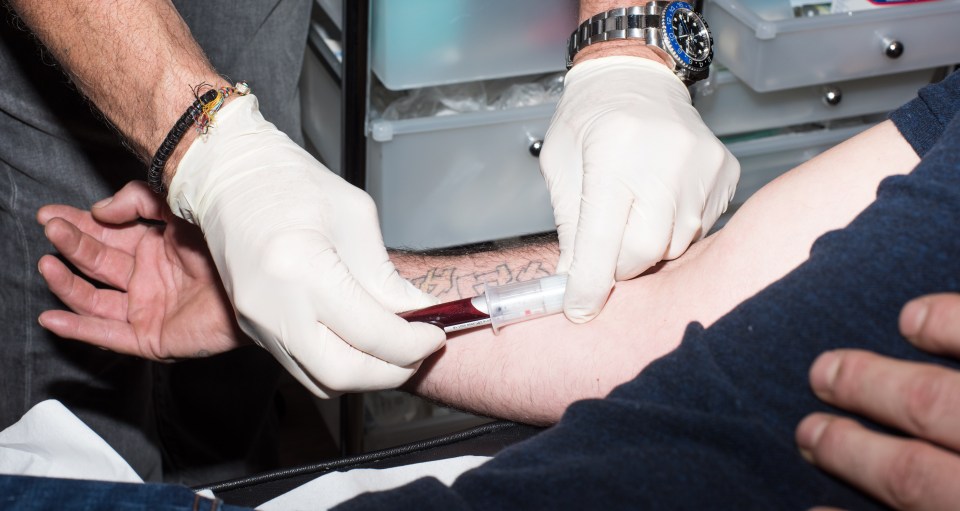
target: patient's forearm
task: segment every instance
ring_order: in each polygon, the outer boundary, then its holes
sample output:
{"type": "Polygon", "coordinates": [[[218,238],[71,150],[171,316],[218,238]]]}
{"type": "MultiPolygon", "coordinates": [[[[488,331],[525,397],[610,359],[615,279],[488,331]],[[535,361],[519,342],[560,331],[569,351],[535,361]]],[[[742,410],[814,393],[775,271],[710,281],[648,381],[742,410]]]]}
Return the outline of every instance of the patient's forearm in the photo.
{"type": "MultiPolygon", "coordinates": [[[[774,181],[752,197],[720,232],[692,246],[684,256],[663,266],[659,271],[627,282],[618,283],[601,315],[583,326],[570,323],[561,315],[509,326],[496,337],[486,328],[451,336],[445,348],[428,360],[406,388],[426,397],[477,413],[544,425],[557,420],[567,405],[577,399],[603,396],[620,383],[629,380],[652,361],[678,346],[685,328],[692,320],[708,325],[735,306],[804,261],[814,240],[824,232],[845,226],[874,199],[877,185],[887,175],[909,172],[919,159],[889,121],[806,163],[774,181]]],[[[403,275],[431,275],[429,265],[446,268],[459,266],[428,258],[418,262],[397,260],[403,275]]],[[[516,269],[537,258],[509,253],[502,256],[503,267],[516,269]]],[[[493,254],[479,266],[497,267],[493,254]]]]}
{"type": "Polygon", "coordinates": [[[434,295],[444,302],[476,296],[483,292],[483,286],[488,283],[501,285],[516,281],[527,281],[554,274],[559,253],[559,249],[555,234],[534,237],[523,242],[481,250],[466,249],[459,253],[451,251],[439,251],[435,254],[391,252],[391,259],[396,265],[401,276],[411,282],[422,291],[434,295]]]}

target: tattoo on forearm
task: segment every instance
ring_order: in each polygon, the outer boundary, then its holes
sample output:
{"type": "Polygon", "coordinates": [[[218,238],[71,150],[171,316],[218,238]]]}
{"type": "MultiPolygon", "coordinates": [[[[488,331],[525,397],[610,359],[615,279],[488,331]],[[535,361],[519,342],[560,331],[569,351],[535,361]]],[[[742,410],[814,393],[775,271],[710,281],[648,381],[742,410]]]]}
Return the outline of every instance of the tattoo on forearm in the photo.
{"type": "Polygon", "coordinates": [[[491,270],[475,271],[466,271],[455,266],[429,268],[425,274],[409,279],[412,283],[422,291],[435,296],[453,299],[467,298],[478,295],[483,292],[484,285],[489,284],[501,285],[513,282],[527,281],[551,275],[554,264],[549,264],[545,261],[530,261],[525,263],[513,264],[509,262],[503,262],[491,270]]]}
{"type": "Polygon", "coordinates": [[[551,275],[555,272],[559,251],[555,235],[539,235],[509,243],[501,242],[493,246],[471,247],[462,247],[424,252],[394,251],[398,267],[405,278],[422,291],[447,301],[476,296],[482,293],[486,284],[504,285],[513,282],[527,281],[551,275]]]}

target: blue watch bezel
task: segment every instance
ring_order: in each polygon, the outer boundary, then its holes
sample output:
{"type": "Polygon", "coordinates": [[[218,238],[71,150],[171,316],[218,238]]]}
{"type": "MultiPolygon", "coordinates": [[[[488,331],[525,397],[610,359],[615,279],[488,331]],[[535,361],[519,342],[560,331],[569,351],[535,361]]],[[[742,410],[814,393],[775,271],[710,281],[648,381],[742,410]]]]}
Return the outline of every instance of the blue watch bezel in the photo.
{"type": "Polygon", "coordinates": [[[707,69],[712,61],[712,35],[706,22],[695,10],[691,4],[683,1],[674,1],[669,4],[661,14],[660,26],[671,55],[679,66],[694,71],[701,71],[707,69]],[[680,46],[673,28],[672,20],[675,13],[681,9],[685,9],[690,11],[697,15],[700,20],[707,29],[707,35],[710,40],[711,51],[708,52],[705,58],[698,60],[691,58],[689,54],[680,46]]]}

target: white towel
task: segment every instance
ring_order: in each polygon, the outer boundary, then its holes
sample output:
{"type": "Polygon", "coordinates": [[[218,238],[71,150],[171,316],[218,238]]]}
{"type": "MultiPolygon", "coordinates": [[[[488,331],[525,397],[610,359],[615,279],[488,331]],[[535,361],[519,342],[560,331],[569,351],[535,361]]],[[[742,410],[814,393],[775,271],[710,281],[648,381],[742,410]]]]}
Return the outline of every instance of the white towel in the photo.
{"type": "Polygon", "coordinates": [[[31,476],[128,482],[142,482],[142,480],[122,457],[101,438],[58,401],[48,400],[36,405],[17,422],[0,433],[0,473],[31,476]]]}

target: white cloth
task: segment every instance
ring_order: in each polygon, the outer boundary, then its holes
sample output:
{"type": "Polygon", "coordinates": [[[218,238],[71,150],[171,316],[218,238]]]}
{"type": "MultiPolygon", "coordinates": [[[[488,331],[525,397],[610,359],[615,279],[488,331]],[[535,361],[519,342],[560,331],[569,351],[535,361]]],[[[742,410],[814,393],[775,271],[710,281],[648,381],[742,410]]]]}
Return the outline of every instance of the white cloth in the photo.
{"type": "Polygon", "coordinates": [[[58,401],[48,400],[35,405],[17,422],[0,433],[0,473],[15,475],[124,482],[142,482],[142,480],[123,458],[100,437],[58,401]]]}
{"type": "Polygon", "coordinates": [[[387,490],[401,486],[423,477],[435,477],[444,484],[449,486],[461,474],[484,463],[491,458],[484,456],[464,456],[385,469],[357,469],[345,472],[335,472],[316,478],[256,508],[260,511],[291,511],[308,510],[312,511],[328,509],[363,493],[387,490]]]}
{"type": "MultiPolygon", "coordinates": [[[[58,401],[48,400],[36,405],[15,424],[0,432],[0,474],[139,483],[143,481],[115,450],[58,401]]],[[[258,507],[259,511],[286,511],[327,509],[363,493],[386,490],[398,487],[423,477],[434,477],[449,486],[461,474],[484,463],[491,458],[483,456],[465,456],[385,469],[358,469],[327,474],[294,489],[258,507]]],[[[204,491],[201,495],[213,498],[211,493],[204,491]]]]}

